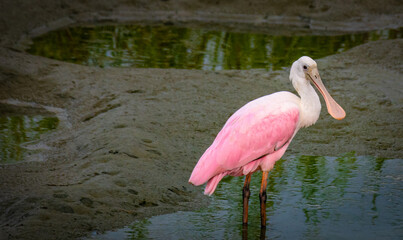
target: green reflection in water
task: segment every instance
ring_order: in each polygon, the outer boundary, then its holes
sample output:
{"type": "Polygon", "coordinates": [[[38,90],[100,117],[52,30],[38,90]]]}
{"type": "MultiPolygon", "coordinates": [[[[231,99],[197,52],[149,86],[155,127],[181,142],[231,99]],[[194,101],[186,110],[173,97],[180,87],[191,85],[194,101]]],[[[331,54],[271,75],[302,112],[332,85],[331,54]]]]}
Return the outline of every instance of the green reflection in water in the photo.
{"type": "Polygon", "coordinates": [[[59,120],[55,117],[33,116],[22,115],[4,116],[0,116],[0,164],[3,164],[20,161],[24,159],[24,155],[26,151],[20,144],[39,139],[41,134],[42,134],[57,127],[59,120]]]}
{"type": "Polygon", "coordinates": [[[403,28],[395,30],[386,30],[334,36],[276,36],[254,33],[240,33],[175,27],[171,26],[142,26],[125,25],[115,26],[75,27],[53,31],[33,39],[33,43],[28,51],[33,54],[70,62],[93,66],[108,67],[170,68],[215,70],[228,69],[245,69],[262,68],[275,70],[284,67],[289,67],[291,63],[301,56],[307,55],[313,58],[319,58],[344,51],[358,45],[375,40],[401,38],[403,34],[403,28]]]}
{"type": "MultiPolygon", "coordinates": [[[[403,159],[386,159],[364,156],[356,156],[352,153],[339,157],[303,156],[291,158],[277,162],[274,169],[270,172],[268,184],[268,204],[267,208],[268,226],[265,234],[267,239],[403,239],[403,183],[402,179],[403,165],[403,159]]],[[[208,207],[192,212],[179,212],[153,217],[145,221],[136,222],[131,226],[101,235],[94,235],[93,239],[244,239],[241,223],[242,215],[242,194],[243,178],[227,177],[219,185],[216,191],[211,198],[211,203],[208,207]]],[[[261,174],[257,173],[252,176],[248,231],[246,235],[248,239],[259,239],[261,235],[260,230],[259,200],[258,196],[260,184],[261,174]]]]}

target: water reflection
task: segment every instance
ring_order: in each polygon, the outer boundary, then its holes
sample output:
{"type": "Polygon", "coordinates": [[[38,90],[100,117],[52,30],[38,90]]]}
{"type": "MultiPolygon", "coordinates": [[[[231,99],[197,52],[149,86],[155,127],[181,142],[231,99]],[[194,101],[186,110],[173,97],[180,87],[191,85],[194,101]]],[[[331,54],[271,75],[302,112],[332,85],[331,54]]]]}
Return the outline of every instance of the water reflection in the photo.
{"type": "Polygon", "coordinates": [[[273,36],[265,34],[249,33],[240,33],[175,27],[171,26],[142,26],[125,25],[115,26],[75,27],[54,31],[33,39],[33,43],[28,51],[33,54],[70,62],[93,66],[112,67],[168,68],[213,70],[230,69],[250,69],[254,68],[277,69],[290,66],[293,61],[303,55],[308,55],[314,58],[319,58],[344,51],[358,45],[375,40],[401,38],[403,33],[403,28],[395,30],[386,30],[334,36],[273,36]]]}
{"type": "Polygon", "coordinates": [[[21,144],[31,141],[39,139],[40,135],[48,131],[56,128],[58,124],[58,118],[54,117],[37,116],[17,115],[8,116],[3,114],[4,115],[0,115],[0,164],[10,163],[23,160],[26,151],[21,144]]]}
{"type": "Polygon", "coordinates": [[[248,229],[242,228],[242,196],[241,191],[243,184],[243,178],[225,178],[213,196],[211,204],[206,208],[193,212],[181,212],[153,217],[149,219],[137,222],[126,228],[101,235],[93,235],[94,239],[263,239],[310,239],[403,239],[403,210],[401,206],[403,202],[403,183],[402,179],[403,159],[385,159],[347,154],[339,157],[301,156],[279,161],[270,174],[270,179],[268,185],[268,227],[262,234],[260,227],[259,201],[258,196],[261,174],[252,175],[249,224],[248,229]]]}

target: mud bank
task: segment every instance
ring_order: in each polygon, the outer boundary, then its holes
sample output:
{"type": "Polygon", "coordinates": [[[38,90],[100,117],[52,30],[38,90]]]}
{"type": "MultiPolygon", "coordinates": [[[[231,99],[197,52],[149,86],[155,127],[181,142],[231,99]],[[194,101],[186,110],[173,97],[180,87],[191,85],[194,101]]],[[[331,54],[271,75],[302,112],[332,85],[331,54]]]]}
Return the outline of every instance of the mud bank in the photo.
{"type": "MultiPolygon", "coordinates": [[[[196,209],[209,201],[201,195],[203,189],[190,186],[187,181],[194,164],[230,115],[241,106],[252,99],[280,90],[294,91],[288,80],[288,70],[269,72],[261,70],[235,71],[218,71],[118,68],[103,69],[72,64],[30,55],[20,50],[19,40],[73,23],[98,23],[102,21],[130,22],[139,20],[175,24],[201,24],[216,22],[218,26],[233,28],[241,22],[241,30],[260,31],[267,23],[255,19],[278,19],[280,25],[296,28],[303,34],[305,29],[319,30],[323,33],[340,31],[340,23],[354,31],[402,26],[401,6],[393,1],[379,7],[377,3],[363,5],[355,4],[345,10],[338,1],[332,5],[318,5],[302,1],[289,8],[273,5],[264,8],[258,1],[231,4],[219,2],[160,1],[128,3],[124,1],[115,3],[91,1],[85,3],[57,1],[25,2],[24,6],[2,1],[0,63],[0,101],[24,107],[34,105],[54,110],[61,122],[57,130],[42,136],[36,158],[22,163],[0,166],[0,239],[70,239],[84,236],[93,231],[102,231],[124,226],[137,219],[179,210],[196,209]],[[308,19],[302,27],[294,24],[302,19],[308,19]],[[321,30],[317,21],[328,27],[321,30]],[[243,20],[236,14],[242,14],[247,20],[243,20]],[[289,23],[283,19],[295,19],[289,23]],[[300,15],[301,10],[308,15],[300,15]]],[[[342,121],[336,121],[327,114],[325,106],[317,124],[298,133],[285,156],[296,154],[337,156],[353,150],[358,155],[371,155],[388,158],[402,157],[403,143],[402,53],[403,39],[374,42],[357,47],[345,53],[317,60],[322,78],[330,93],[346,109],[347,117],[342,121]]]]}

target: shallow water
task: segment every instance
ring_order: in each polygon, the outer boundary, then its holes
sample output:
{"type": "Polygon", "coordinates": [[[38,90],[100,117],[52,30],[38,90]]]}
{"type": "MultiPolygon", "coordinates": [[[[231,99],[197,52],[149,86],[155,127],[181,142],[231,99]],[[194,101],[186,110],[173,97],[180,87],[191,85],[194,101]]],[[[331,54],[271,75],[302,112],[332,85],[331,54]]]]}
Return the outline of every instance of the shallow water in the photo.
{"type": "Polygon", "coordinates": [[[387,159],[364,156],[358,156],[350,153],[340,157],[303,156],[279,160],[269,175],[267,194],[268,194],[267,206],[268,228],[262,233],[260,227],[259,200],[258,196],[261,173],[252,175],[250,207],[249,212],[249,226],[247,230],[242,228],[242,194],[243,178],[226,177],[219,185],[211,199],[211,203],[208,207],[192,212],[179,212],[158,216],[135,222],[131,225],[119,230],[107,232],[103,234],[93,234],[92,239],[260,239],[398,239],[403,239],[403,174],[403,159],[387,159]]]}
{"type": "Polygon", "coordinates": [[[315,59],[323,57],[347,50],[355,46],[374,40],[401,38],[403,34],[403,28],[333,36],[276,36],[254,33],[241,33],[176,27],[172,26],[155,26],[116,25],[112,26],[74,27],[57,30],[35,38],[27,52],[59,60],[92,66],[109,67],[171,68],[216,70],[227,69],[248,69],[261,68],[274,70],[284,67],[289,67],[291,63],[303,55],[307,55],[315,59]]]}
{"type": "Polygon", "coordinates": [[[27,151],[23,146],[25,142],[26,143],[39,139],[41,134],[54,129],[57,127],[59,121],[57,117],[37,115],[29,116],[31,115],[12,115],[0,114],[0,164],[5,164],[9,163],[22,161],[27,151]]]}

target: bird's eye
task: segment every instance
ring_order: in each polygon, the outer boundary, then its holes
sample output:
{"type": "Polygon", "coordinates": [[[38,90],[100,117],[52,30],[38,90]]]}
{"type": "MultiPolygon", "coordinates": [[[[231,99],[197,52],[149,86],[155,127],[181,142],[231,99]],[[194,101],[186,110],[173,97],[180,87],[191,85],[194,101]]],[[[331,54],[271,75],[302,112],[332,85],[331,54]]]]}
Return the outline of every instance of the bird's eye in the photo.
{"type": "Polygon", "coordinates": [[[306,70],[307,68],[306,64],[305,66],[304,64],[303,69],[306,70]]]}

